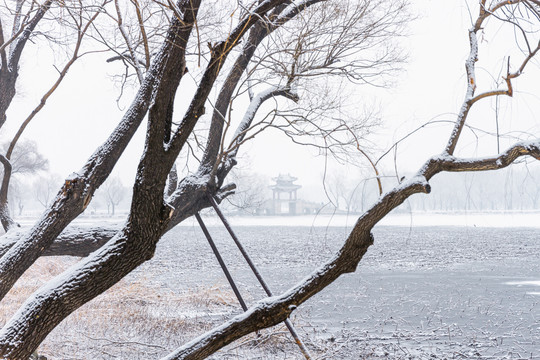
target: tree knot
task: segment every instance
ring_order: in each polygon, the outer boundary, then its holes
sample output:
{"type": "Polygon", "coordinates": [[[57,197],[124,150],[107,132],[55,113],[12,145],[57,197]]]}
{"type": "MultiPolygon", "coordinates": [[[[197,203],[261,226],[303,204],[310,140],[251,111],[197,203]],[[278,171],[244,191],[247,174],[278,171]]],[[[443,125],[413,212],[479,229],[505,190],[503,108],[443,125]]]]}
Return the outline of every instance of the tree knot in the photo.
{"type": "Polygon", "coordinates": [[[63,197],[72,197],[75,199],[79,198],[81,191],[81,186],[83,183],[82,179],[78,177],[75,177],[71,178],[67,178],[64,183],[61,189],[63,197]]]}
{"type": "Polygon", "coordinates": [[[169,221],[173,215],[175,210],[175,208],[169,204],[167,203],[163,203],[161,208],[160,215],[160,223],[163,224],[169,221]]]}

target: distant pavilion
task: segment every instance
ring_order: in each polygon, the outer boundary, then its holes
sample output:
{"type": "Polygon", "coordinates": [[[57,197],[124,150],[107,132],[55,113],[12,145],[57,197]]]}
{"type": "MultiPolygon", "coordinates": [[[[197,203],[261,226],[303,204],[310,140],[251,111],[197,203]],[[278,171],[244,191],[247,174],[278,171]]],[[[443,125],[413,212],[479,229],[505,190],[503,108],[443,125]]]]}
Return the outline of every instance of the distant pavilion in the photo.
{"type": "Polygon", "coordinates": [[[296,215],[297,211],[297,190],[302,187],[293,183],[298,179],[289,174],[285,175],[279,173],[279,176],[271,179],[277,184],[269,186],[273,192],[272,208],[275,215],[296,215]],[[288,197],[282,198],[282,194],[288,194],[288,197]]]}

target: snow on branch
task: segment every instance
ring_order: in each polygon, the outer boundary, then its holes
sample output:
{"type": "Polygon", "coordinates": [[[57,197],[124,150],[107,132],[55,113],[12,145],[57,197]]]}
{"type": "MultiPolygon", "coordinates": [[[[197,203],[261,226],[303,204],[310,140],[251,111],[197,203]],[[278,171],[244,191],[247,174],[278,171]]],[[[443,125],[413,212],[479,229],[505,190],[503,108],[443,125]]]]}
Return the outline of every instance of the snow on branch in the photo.
{"type": "Polygon", "coordinates": [[[257,112],[261,105],[266,101],[272,98],[282,96],[296,102],[300,99],[297,94],[292,92],[290,87],[288,84],[284,86],[273,86],[257,94],[252,100],[246,111],[242,120],[238,126],[229,147],[230,155],[234,157],[237,153],[240,146],[244,141],[246,135],[249,130],[257,112]]]}
{"type": "Polygon", "coordinates": [[[526,33],[522,31],[523,36],[527,45],[528,52],[518,68],[515,72],[510,72],[510,60],[508,57],[507,75],[503,77],[508,89],[500,89],[487,91],[475,96],[475,91],[477,87],[477,83],[475,73],[479,50],[478,37],[478,32],[484,30],[484,22],[488,17],[493,16],[502,21],[509,21],[515,26],[519,28],[519,25],[505,18],[501,18],[495,14],[497,10],[522,3],[528,3],[521,0],[515,0],[513,1],[503,1],[496,3],[489,9],[485,7],[485,0],[481,3],[479,15],[474,24],[469,31],[469,36],[470,52],[465,62],[465,66],[467,75],[467,86],[465,98],[456,120],[454,127],[445,149],[446,154],[453,155],[470,110],[475,103],[482,99],[490,97],[504,95],[509,96],[513,96],[513,89],[511,81],[521,75],[526,66],[530,61],[540,50],[540,40],[534,50],[529,44],[526,33]]]}
{"type": "MultiPolygon", "coordinates": [[[[94,228],[70,227],[63,232],[58,237],[41,256],[73,256],[84,257],[96,250],[106,243],[119,229],[98,227],[94,228]]],[[[10,231],[0,239],[0,258],[18,241],[24,238],[26,232],[18,231],[10,231]]]]}
{"type": "Polygon", "coordinates": [[[370,230],[380,220],[412,194],[420,192],[429,192],[430,188],[425,178],[421,176],[416,176],[387,193],[360,218],[342,247],[330,260],[289,290],[280,295],[263,299],[241,314],[186,344],[167,356],[164,360],[191,359],[198,359],[206,357],[230,343],[252,332],[275,325],[283,321],[300,305],[330,284],[340,276],[346,273],[354,272],[358,264],[374,240],[370,230]]]}
{"type": "Polygon", "coordinates": [[[512,164],[517,158],[525,156],[530,156],[540,161],[540,139],[535,140],[518,142],[504,152],[493,157],[475,158],[468,159],[462,158],[457,158],[451,155],[444,154],[433,158],[428,161],[423,169],[420,171],[428,180],[437,173],[442,171],[453,172],[462,172],[481,171],[496,170],[504,168],[512,164]]]}
{"type": "Polygon", "coordinates": [[[9,58],[9,62],[8,67],[11,69],[15,69],[17,68],[20,57],[28,39],[29,39],[38,23],[39,23],[46,13],[52,6],[53,0],[48,0],[41,5],[40,5],[34,16],[26,25],[21,26],[18,32],[13,35],[11,39],[2,45],[2,49],[6,46],[11,42],[13,42],[13,45],[10,49],[9,58]]]}
{"type": "Polygon", "coordinates": [[[204,114],[204,105],[216,79],[223,67],[224,63],[231,50],[239,44],[240,40],[259,20],[265,13],[287,2],[287,0],[266,0],[261,3],[231,31],[226,40],[213,44],[209,44],[211,52],[211,57],[196,92],[188,109],[181,122],[170,141],[165,147],[166,151],[171,150],[178,154],[187,140],[199,118],[204,114]]]}

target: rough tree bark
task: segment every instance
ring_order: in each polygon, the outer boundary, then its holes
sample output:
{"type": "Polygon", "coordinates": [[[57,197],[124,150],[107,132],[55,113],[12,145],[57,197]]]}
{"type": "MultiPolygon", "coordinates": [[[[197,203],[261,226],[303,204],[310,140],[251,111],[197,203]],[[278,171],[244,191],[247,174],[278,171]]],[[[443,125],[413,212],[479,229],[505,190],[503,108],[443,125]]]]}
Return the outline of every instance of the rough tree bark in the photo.
{"type": "MultiPolygon", "coordinates": [[[[184,72],[184,59],[185,43],[196,19],[199,1],[187,1],[179,4],[183,9],[184,19],[173,19],[168,38],[151,70],[159,80],[143,83],[142,89],[152,86],[152,99],[149,114],[145,152],[140,162],[134,187],[132,204],[128,222],[106,245],[83,261],[69,273],[62,275],[53,286],[40,289],[41,294],[27,301],[20,312],[0,331],[0,356],[12,359],[25,359],[34,351],[53,328],[74,310],[112,286],[139,265],[152,257],[158,240],[165,230],[174,210],[164,202],[164,189],[167,177],[174,162],[204,110],[206,100],[228,54],[249,29],[267,12],[282,4],[286,0],[269,0],[263,2],[231,32],[227,40],[213,46],[210,61],[191,103],[182,121],[168,142],[172,114],[170,93],[175,91],[184,72]]],[[[52,207],[27,237],[17,242],[0,260],[0,294],[4,295],[22,273],[50,244],[73,218],[72,216],[86,207],[88,198],[92,194],[87,189],[93,174],[81,173],[65,185],[52,207]],[[45,235],[39,236],[38,231],[45,235]]],[[[110,160],[111,148],[117,149],[117,144],[129,140],[124,136],[115,134],[118,138],[110,141],[101,148],[107,151],[106,156],[93,157],[84,170],[93,170],[94,161],[110,160]]],[[[94,166],[102,171],[101,166],[94,166]]]]}
{"type": "Polygon", "coordinates": [[[33,263],[64,229],[69,223],[86,209],[96,189],[105,181],[131,139],[146,114],[155,94],[154,90],[169,67],[173,67],[184,60],[184,50],[191,31],[191,26],[182,26],[177,19],[171,26],[166,40],[163,45],[136,96],[120,123],[107,140],[89,159],[80,171],[68,178],[52,204],[45,212],[37,223],[22,241],[17,242],[0,260],[0,299],[2,299],[22,273],[33,263]],[[170,57],[175,61],[168,61],[170,57]]]}

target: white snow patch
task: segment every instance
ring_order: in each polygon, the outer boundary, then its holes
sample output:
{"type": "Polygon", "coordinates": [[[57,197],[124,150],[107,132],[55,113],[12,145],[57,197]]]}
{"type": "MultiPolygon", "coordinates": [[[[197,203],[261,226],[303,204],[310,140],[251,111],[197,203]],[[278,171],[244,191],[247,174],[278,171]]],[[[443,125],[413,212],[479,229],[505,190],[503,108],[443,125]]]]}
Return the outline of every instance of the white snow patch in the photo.
{"type": "Polygon", "coordinates": [[[530,281],[520,281],[508,282],[504,283],[507,285],[524,286],[540,286],[540,280],[536,280],[530,281]]]}
{"type": "MultiPolygon", "coordinates": [[[[415,227],[430,226],[454,226],[477,227],[514,228],[520,227],[540,228],[540,212],[535,211],[531,212],[488,212],[480,213],[472,212],[450,213],[423,212],[390,214],[379,222],[378,226],[411,226],[415,227]]],[[[322,215],[278,216],[227,216],[232,226],[291,226],[324,227],[330,226],[341,227],[353,227],[361,214],[347,214],[331,215],[326,214],[322,215]]],[[[208,226],[222,226],[218,216],[205,215],[204,219],[208,226]]],[[[180,226],[193,226],[197,224],[195,220],[190,218],[180,224],[180,226]]]]}

